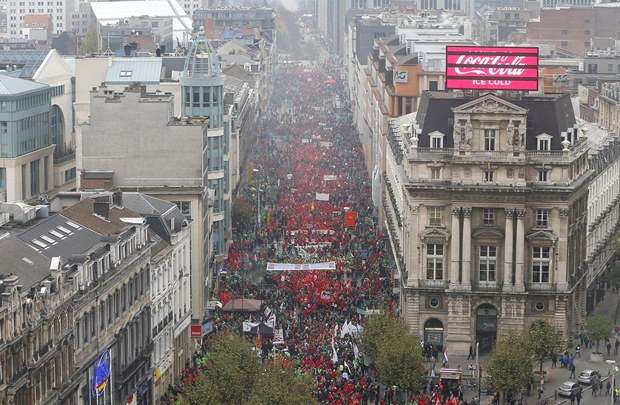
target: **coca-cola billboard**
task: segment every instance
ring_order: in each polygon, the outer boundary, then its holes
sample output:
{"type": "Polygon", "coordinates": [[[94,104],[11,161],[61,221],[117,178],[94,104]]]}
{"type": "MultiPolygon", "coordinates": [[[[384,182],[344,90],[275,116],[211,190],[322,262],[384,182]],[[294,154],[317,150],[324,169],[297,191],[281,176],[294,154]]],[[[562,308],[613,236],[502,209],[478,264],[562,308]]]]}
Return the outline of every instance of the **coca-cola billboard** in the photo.
{"type": "Polygon", "coordinates": [[[538,71],[539,49],[534,47],[490,47],[468,46],[446,46],[446,89],[474,89],[485,90],[536,91],[538,87],[538,71]]]}

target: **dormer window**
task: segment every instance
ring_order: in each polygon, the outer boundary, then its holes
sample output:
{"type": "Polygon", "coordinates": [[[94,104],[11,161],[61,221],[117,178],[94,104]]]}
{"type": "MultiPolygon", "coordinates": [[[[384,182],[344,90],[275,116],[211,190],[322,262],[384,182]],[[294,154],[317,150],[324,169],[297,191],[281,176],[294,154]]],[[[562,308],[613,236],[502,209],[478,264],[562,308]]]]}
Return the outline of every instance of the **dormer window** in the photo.
{"type": "Polygon", "coordinates": [[[551,149],[551,136],[543,133],[537,136],[537,150],[542,151],[550,151],[551,149]]]}
{"type": "Polygon", "coordinates": [[[440,132],[436,131],[430,134],[430,145],[432,149],[442,149],[443,147],[443,140],[444,136],[445,135],[440,132]]]}
{"type": "Polygon", "coordinates": [[[496,132],[498,132],[494,129],[485,129],[484,132],[484,150],[487,151],[495,151],[496,149],[496,132]]]}

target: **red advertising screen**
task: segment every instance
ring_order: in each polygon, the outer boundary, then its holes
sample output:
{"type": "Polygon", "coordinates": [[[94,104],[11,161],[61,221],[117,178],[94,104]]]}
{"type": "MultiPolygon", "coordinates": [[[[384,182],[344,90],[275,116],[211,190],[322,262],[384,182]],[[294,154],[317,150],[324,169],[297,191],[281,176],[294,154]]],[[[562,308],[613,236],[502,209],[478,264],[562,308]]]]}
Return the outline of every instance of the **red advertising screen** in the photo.
{"type": "Polygon", "coordinates": [[[478,89],[483,90],[536,91],[538,87],[538,70],[539,50],[535,47],[490,47],[468,46],[446,46],[446,89],[478,89]]]}

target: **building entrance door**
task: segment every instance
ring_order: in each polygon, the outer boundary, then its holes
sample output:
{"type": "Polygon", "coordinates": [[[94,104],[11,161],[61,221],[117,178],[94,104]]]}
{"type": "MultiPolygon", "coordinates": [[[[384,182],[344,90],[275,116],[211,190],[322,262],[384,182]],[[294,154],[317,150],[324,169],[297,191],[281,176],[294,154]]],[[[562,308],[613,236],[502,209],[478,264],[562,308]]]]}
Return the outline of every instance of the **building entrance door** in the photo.
{"type": "Polygon", "coordinates": [[[479,349],[481,353],[488,353],[494,346],[497,335],[497,309],[493,306],[489,304],[483,304],[477,308],[476,327],[476,341],[479,342],[479,349]]]}

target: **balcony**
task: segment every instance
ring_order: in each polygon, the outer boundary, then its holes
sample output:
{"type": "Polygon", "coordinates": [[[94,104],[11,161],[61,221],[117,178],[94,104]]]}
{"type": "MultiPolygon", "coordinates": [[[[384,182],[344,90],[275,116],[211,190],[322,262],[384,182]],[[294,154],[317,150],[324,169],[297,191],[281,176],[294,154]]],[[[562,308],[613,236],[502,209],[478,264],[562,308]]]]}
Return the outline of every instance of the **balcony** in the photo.
{"type": "Polygon", "coordinates": [[[473,284],[477,290],[484,291],[501,291],[502,287],[502,283],[495,281],[477,281],[473,284]]]}
{"type": "Polygon", "coordinates": [[[448,284],[449,284],[448,280],[439,280],[421,279],[423,280],[419,280],[420,289],[421,288],[436,289],[440,289],[444,290],[448,288],[448,284]]]}
{"type": "Polygon", "coordinates": [[[416,149],[413,160],[436,160],[447,159],[456,160],[460,159],[487,162],[499,162],[522,161],[534,163],[567,163],[572,161],[586,149],[582,144],[576,144],[569,152],[557,151],[539,151],[535,150],[521,151],[460,151],[454,148],[444,148],[438,149],[427,147],[420,147],[416,149]]]}
{"type": "Polygon", "coordinates": [[[527,284],[527,289],[530,291],[553,291],[557,290],[555,284],[549,283],[548,282],[544,283],[537,283],[533,282],[527,284]]]}

